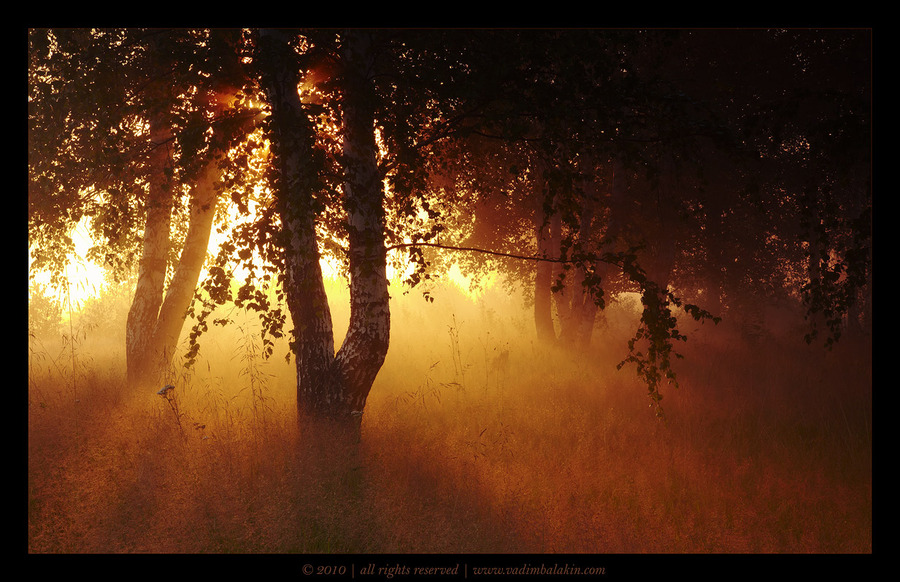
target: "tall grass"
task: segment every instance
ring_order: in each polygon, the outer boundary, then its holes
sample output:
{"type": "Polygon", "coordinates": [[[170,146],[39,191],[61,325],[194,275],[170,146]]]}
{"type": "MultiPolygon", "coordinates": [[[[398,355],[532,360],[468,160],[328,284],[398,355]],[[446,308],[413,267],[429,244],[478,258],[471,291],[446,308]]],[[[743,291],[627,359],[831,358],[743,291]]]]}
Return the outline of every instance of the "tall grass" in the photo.
{"type": "Polygon", "coordinates": [[[174,376],[178,421],[169,402],[157,393],[129,394],[120,387],[123,374],[114,345],[84,341],[78,403],[73,401],[62,362],[49,343],[34,344],[30,360],[28,427],[28,547],[31,552],[223,553],[532,552],[642,553],[725,552],[851,553],[872,551],[871,359],[868,345],[844,345],[827,355],[803,345],[745,347],[723,330],[701,331],[687,343],[679,377],[681,388],[664,391],[667,422],[657,421],[641,386],[625,370],[614,370],[622,355],[622,340],[611,326],[600,329],[587,355],[542,347],[532,340],[525,314],[504,310],[509,298],[489,297],[480,305],[447,292],[431,304],[412,296],[395,299],[392,348],[368,400],[359,447],[347,451],[327,426],[311,426],[297,421],[293,365],[282,358],[261,359],[251,323],[209,338],[194,371],[174,376]]]}

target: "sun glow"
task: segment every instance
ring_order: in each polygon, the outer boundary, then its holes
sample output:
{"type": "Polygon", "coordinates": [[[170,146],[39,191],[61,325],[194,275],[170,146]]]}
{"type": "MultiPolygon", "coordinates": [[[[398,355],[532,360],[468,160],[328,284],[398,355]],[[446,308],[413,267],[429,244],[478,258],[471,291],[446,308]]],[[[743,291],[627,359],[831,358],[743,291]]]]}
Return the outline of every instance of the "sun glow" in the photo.
{"type": "Polygon", "coordinates": [[[446,276],[449,281],[455,286],[469,299],[474,302],[478,301],[484,294],[489,289],[497,282],[498,276],[495,272],[490,272],[476,285],[473,277],[463,274],[457,262],[453,264],[446,276]]]}
{"type": "Polygon", "coordinates": [[[33,271],[34,258],[29,251],[29,292],[41,287],[49,290],[50,297],[55,299],[57,303],[65,308],[63,317],[68,317],[68,311],[78,311],[88,299],[99,296],[103,291],[106,282],[104,269],[87,258],[88,251],[94,245],[89,230],[89,217],[83,217],[70,234],[74,245],[74,252],[69,254],[69,261],[63,273],[64,279],[58,288],[53,287],[50,273],[46,271],[33,271]]]}

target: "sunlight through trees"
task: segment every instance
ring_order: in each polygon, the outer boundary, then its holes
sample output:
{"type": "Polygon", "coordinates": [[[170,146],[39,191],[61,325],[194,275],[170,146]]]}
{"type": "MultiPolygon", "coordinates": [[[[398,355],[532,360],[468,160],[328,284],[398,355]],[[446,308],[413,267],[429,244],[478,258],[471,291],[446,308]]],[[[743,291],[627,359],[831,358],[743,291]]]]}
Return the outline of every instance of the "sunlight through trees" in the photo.
{"type": "Polygon", "coordinates": [[[609,304],[630,293],[641,301],[619,364],[640,377],[657,412],[666,386],[676,386],[678,352],[697,322],[733,320],[751,337],[762,337],[780,309],[807,317],[806,339],[829,347],[848,334],[868,334],[871,326],[871,181],[869,33],[863,30],[690,30],[128,29],[30,29],[28,36],[28,215],[30,282],[81,301],[105,279],[134,286],[123,337],[128,384],[137,389],[169,383],[187,337],[187,364],[197,361],[209,326],[228,324],[227,305],[258,314],[266,357],[284,337],[297,369],[298,412],[358,428],[369,393],[390,349],[392,297],[412,292],[431,302],[441,278],[483,288],[484,282],[525,294],[536,342],[588,352],[609,304]],[[325,274],[346,280],[350,313],[346,333],[335,330],[325,274]],[[104,271],[78,279],[71,266],[74,227],[90,229],[87,256],[104,271]]]}
{"type": "Polygon", "coordinates": [[[568,553],[585,560],[592,553],[872,553],[873,51],[871,29],[613,29],[31,28],[27,33],[28,431],[28,550],[33,553],[568,553]]]}

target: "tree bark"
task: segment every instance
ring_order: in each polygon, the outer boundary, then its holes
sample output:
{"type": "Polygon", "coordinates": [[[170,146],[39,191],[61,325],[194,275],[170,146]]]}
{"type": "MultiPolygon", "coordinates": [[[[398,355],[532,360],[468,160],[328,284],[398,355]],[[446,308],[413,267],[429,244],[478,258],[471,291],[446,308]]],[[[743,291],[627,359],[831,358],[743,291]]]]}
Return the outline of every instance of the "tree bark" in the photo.
{"type": "Polygon", "coordinates": [[[151,138],[150,179],[142,254],[139,264],[139,270],[135,293],[126,321],[126,366],[127,382],[129,386],[147,385],[153,381],[147,378],[152,350],[153,334],[163,297],[170,240],[171,213],[174,201],[173,191],[165,177],[165,169],[169,162],[168,150],[159,139],[159,132],[155,132],[151,138]]]}
{"type": "Polygon", "coordinates": [[[349,223],[349,250],[351,315],[347,334],[336,359],[342,378],[342,391],[336,395],[332,408],[336,416],[357,418],[361,416],[368,394],[388,352],[390,333],[390,314],[384,230],[383,184],[377,164],[377,148],[375,140],[374,94],[370,76],[374,64],[370,34],[365,31],[351,31],[346,34],[343,45],[344,73],[343,127],[344,201],[349,223]]]}
{"type": "Polygon", "coordinates": [[[214,218],[220,172],[217,158],[208,162],[195,183],[191,198],[189,225],[180,257],[167,289],[165,283],[168,253],[170,249],[171,212],[174,204],[173,190],[161,177],[162,173],[154,173],[145,231],[145,237],[136,292],[128,317],[126,335],[127,372],[129,385],[136,387],[154,386],[168,382],[168,375],[190,303],[205,260],[214,218]]]}
{"type": "Polygon", "coordinates": [[[318,173],[314,163],[314,138],[312,126],[298,94],[299,75],[286,32],[266,29],[259,32],[259,63],[261,76],[271,109],[269,132],[275,166],[277,207],[282,224],[282,244],[284,252],[284,285],[287,304],[294,325],[292,349],[295,355],[297,375],[297,401],[299,412],[315,414],[321,409],[322,393],[330,393],[334,375],[334,342],[332,318],[324,287],[315,229],[316,221],[316,192],[319,187],[318,173]]]}
{"type": "MultiPolygon", "coordinates": [[[[535,322],[538,338],[546,342],[559,342],[569,347],[584,347],[590,342],[597,308],[590,290],[584,286],[586,272],[583,265],[566,269],[562,264],[545,261],[539,261],[536,267],[535,288],[535,322]],[[555,306],[559,331],[557,335],[553,318],[553,306],[555,306]],[[563,286],[554,292],[552,288],[561,282],[563,286]]],[[[535,186],[538,203],[535,213],[535,224],[538,254],[550,258],[556,259],[561,257],[562,219],[556,204],[556,196],[551,193],[544,193],[542,180],[538,179],[535,186]]],[[[578,214],[579,225],[576,239],[582,245],[588,245],[592,235],[592,226],[595,209],[595,194],[587,189],[579,201],[578,214]]]]}
{"type": "Polygon", "coordinates": [[[344,67],[343,129],[344,203],[348,217],[351,309],[349,328],[339,352],[335,354],[332,320],[323,281],[316,235],[318,170],[311,160],[315,159],[313,128],[297,92],[298,75],[286,35],[280,31],[260,30],[260,62],[262,78],[272,110],[270,131],[277,170],[277,196],[284,232],[286,300],[294,323],[294,349],[297,367],[297,401],[300,418],[325,419],[358,430],[368,393],[388,351],[390,320],[384,232],[383,188],[377,165],[372,94],[369,72],[372,62],[367,32],[351,32],[345,37],[342,52],[344,67]]]}
{"type": "Polygon", "coordinates": [[[828,252],[825,228],[819,206],[819,189],[814,180],[803,188],[801,198],[804,219],[807,223],[804,234],[807,247],[807,290],[804,296],[807,309],[806,317],[807,321],[808,336],[810,340],[817,338],[824,332],[828,335],[828,325],[825,310],[827,303],[822,284],[822,268],[827,260],[828,252]]]}
{"type": "MultiPolygon", "coordinates": [[[[576,270],[572,288],[570,325],[571,331],[567,333],[570,343],[583,348],[589,346],[598,309],[592,290],[585,286],[586,270],[581,264],[576,270]]],[[[580,211],[579,237],[583,249],[588,248],[594,233],[593,222],[597,200],[597,196],[593,182],[585,182],[580,211]]]]}
{"type": "Polygon", "coordinates": [[[152,348],[148,355],[156,357],[155,368],[160,372],[166,372],[171,365],[186,317],[187,311],[191,303],[207,253],[217,202],[221,172],[218,158],[209,161],[202,171],[192,192],[188,230],[180,258],[169,285],[157,319],[152,340],[152,348]]]}
{"type": "MultiPolygon", "coordinates": [[[[534,293],[534,318],[537,337],[539,341],[552,342],[557,338],[552,317],[552,303],[553,263],[546,261],[538,261],[535,270],[534,293]]],[[[551,225],[552,201],[545,189],[544,171],[539,160],[536,165],[533,183],[535,204],[534,217],[535,232],[537,247],[537,255],[546,257],[553,257],[553,250],[551,240],[551,225]]]]}

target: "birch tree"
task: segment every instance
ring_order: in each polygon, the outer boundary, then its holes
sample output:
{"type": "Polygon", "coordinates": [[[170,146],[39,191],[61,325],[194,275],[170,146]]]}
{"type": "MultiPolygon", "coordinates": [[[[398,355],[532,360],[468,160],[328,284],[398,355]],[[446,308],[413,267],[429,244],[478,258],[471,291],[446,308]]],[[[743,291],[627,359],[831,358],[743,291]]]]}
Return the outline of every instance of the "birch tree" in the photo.
{"type": "Polygon", "coordinates": [[[206,253],[221,186],[219,180],[225,152],[252,127],[257,115],[236,105],[235,93],[242,83],[234,31],[115,29],[63,29],[29,31],[29,235],[36,266],[60,274],[68,257],[56,248],[72,248],[68,233],[81,219],[88,218],[95,242],[89,254],[108,269],[111,277],[126,278],[137,268],[135,290],[125,329],[126,382],[133,387],[150,386],[169,379],[169,370],[206,253]],[[175,216],[186,213],[184,232],[176,233],[175,216]]]}
{"type": "Polygon", "coordinates": [[[316,228],[322,185],[310,115],[298,95],[299,65],[292,38],[282,31],[264,30],[259,32],[258,62],[262,82],[272,111],[268,129],[273,146],[276,198],[282,225],[285,268],[284,286],[293,324],[293,347],[297,370],[297,401],[300,414],[331,419],[352,427],[359,424],[370,389],[386,355],[389,346],[390,318],[384,230],[383,184],[377,165],[371,76],[373,67],[371,40],[366,31],[351,31],[341,36],[339,48],[341,85],[343,202],[347,218],[351,313],[349,327],[341,348],[335,353],[333,324],[323,282],[316,228]]]}

